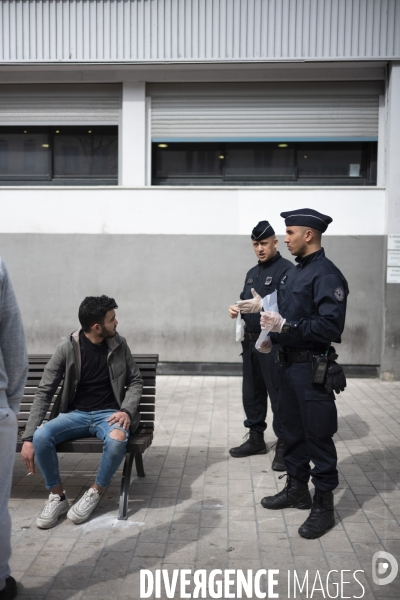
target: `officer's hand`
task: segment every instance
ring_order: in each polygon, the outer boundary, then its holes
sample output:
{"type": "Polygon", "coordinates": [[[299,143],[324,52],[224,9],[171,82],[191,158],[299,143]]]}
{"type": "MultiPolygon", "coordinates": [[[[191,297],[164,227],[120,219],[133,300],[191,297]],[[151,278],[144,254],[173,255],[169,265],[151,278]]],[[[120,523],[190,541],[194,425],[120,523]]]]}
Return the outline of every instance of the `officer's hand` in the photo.
{"type": "Polygon", "coordinates": [[[333,391],[338,394],[342,391],[344,391],[347,384],[345,375],[342,367],[335,362],[332,362],[328,367],[327,371],[325,387],[326,391],[331,394],[333,391]]]}
{"type": "Polygon", "coordinates": [[[283,326],[286,321],[279,313],[270,311],[266,311],[261,314],[261,319],[260,321],[261,325],[261,329],[273,332],[281,332],[283,326]]]}
{"type": "Polygon", "coordinates": [[[270,338],[268,336],[266,339],[262,341],[258,346],[256,343],[256,349],[261,353],[270,353],[272,349],[272,345],[273,346],[270,338]]]}
{"type": "Polygon", "coordinates": [[[233,319],[237,318],[238,315],[240,311],[238,307],[235,305],[231,305],[228,310],[230,317],[233,319]]]}
{"type": "Polygon", "coordinates": [[[32,474],[35,472],[35,466],[34,457],[35,455],[33,443],[27,441],[23,443],[21,451],[21,456],[24,463],[29,473],[32,474]]]}
{"type": "Polygon", "coordinates": [[[236,302],[236,305],[240,311],[240,312],[245,314],[252,313],[257,313],[261,312],[262,308],[262,298],[252,287],[251,291],[254,299],[243,300],[236,302]]]}

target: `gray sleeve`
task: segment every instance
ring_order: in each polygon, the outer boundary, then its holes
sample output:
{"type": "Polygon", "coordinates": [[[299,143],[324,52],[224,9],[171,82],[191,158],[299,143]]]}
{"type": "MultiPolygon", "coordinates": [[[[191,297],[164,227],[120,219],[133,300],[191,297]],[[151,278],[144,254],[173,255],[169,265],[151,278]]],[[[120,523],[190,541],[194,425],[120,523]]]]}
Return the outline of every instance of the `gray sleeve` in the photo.
{"type": "Polygon", "coordinates": [[[24,331],[20,313],[10,279],[5,265],[0,258],[0,387],[5,389],[10,407],[15,413],[18,413],[20,402],[22,398],[28,370],[28,362],[24,331]]]}

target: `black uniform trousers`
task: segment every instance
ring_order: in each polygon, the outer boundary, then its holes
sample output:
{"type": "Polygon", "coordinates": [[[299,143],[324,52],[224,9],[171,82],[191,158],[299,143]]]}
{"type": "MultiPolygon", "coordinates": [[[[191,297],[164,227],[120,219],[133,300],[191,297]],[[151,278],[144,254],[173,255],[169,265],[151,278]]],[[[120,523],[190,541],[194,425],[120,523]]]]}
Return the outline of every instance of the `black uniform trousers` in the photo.
{"type": "Polygon", "coordinates": [[[246,417],[244,422],[244,426],[258,432],[264,432],[266,428],[267,400],[269,395],[271,407],[273,414],[273,428],[275,435],[279,438],[283,437],[279,411],[279,373],[278,366],[275,360],[276,352],[277,348],[268,354],[258,352],[255,347],[255,342],[247,341],[242,342],[243,351],[242,355],[243,361],[243,405],[246,417]]]}
{"type": "Polygon", "coordinates": [[[334,394],[328,394],[323,385],[311,383],[312,363],[299,363],[291,362],[281,365],[280,382],[280,400],[279,405],[284,438],[286,442],[286,447],[284,453],[284,461],[288,474],[301,481],[308,482],[311,474],[313,486],[322,491],[332,491],[338,486],[337,456],[336,450],[332,437],[337,430],[337,413],[334,394]],[[311,470],[310,461],[315,465],[311,470]]]}

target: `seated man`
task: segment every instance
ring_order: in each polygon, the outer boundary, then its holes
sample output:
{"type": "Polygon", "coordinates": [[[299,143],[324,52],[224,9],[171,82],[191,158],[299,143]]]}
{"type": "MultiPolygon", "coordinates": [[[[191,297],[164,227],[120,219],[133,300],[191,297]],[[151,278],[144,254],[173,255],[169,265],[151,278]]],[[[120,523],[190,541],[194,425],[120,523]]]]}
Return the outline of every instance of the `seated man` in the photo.
{"type": "Polygon", "coordinates": [[[130,431],[134,431],[139,423],[140,415],[137,411],[142,392],[142,378],[125,339],[117,335],[116,328],[118,323],[114,309],[118,308],[115,300],[104,295],[99,297],[85,297],[79,308],[79,320],[82,328],[73,333],[67,341],[60,344],[47,365],[37,391],[23,437],[22,458],[29,472],[33,473],[35,455],[50,494],[42,512],[37,520],[37,526],[45,529],[55,526],[59,517],[67,513],[68,518],[76,524],[84,522],[99,503],[101,494],[110,481],[123,459],[130,431]],[[56,445],[66,440],[95,436],[104,442],[103,451],[95,482],[84,494],[81,499],[70,508],[61,481],[56,450],[56,445]],[[58,386],[64,377],[62,388],[55,401],[50,420],[42,424],[58,386]]]}

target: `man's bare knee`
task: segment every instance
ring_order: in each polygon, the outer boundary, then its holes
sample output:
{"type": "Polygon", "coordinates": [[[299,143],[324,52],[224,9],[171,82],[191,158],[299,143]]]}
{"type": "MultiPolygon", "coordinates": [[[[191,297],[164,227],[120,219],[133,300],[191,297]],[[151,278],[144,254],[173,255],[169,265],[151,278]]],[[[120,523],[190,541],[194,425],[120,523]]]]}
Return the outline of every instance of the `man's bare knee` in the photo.
{"type": "Polygon", "coordinates": [[[113,429],[110,433],[109,435],[110,437],[119,441],[126,441],[126,432],[119,429],[113,429]]]}

